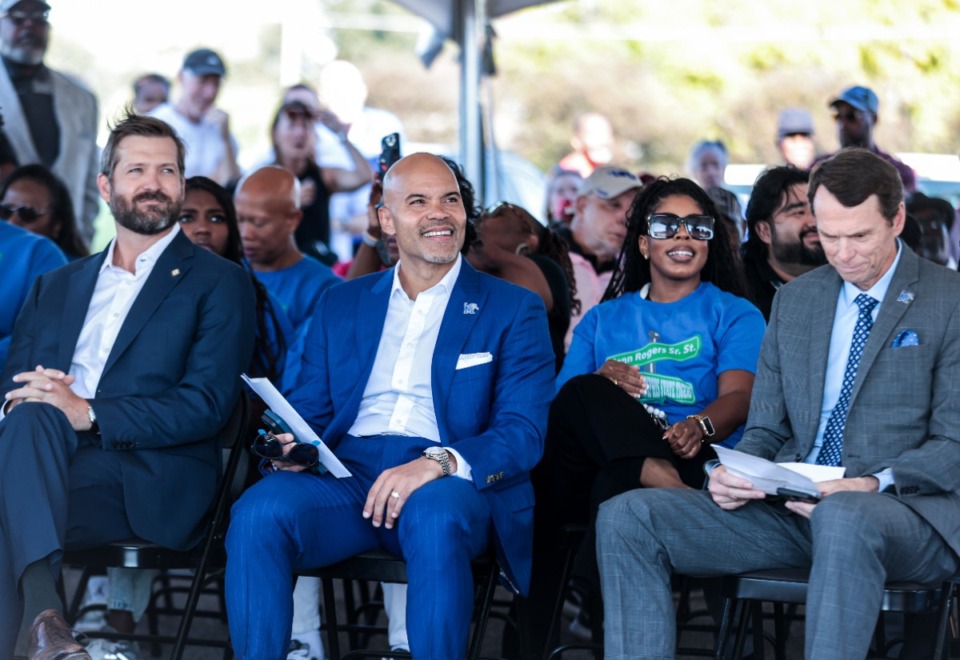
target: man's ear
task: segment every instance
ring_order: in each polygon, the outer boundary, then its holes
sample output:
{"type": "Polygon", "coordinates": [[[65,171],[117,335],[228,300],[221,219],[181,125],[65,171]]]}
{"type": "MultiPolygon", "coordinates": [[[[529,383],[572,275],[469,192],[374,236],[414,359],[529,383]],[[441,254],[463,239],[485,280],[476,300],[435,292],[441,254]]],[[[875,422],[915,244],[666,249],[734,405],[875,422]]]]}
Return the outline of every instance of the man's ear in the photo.
{"type": "Polygon", "coordinates": [[[109,178],[100,172],[97,176],[97,188],[102,199],[109,204],[111,191],[111,186],[109,178]]]}
{"type": "Polygon", "coordinates": [[[377,211],[381,229],[384,233],[392,236],[396,236],[396,230],[392,215],[387,207],[381,206],[377,211]]]}
{"type": "Polygon", "coordinates": [[[299,226],[302,220],[303,215],[302,210],[296,209],[290,213],[289,217],[289,221],[291,225],[291,234],[293,234],[299,226]]]}
{"type": "Polygon", "coordinates": [[[769,221],[758,221],[755,226],[755,231],[757,235],[764,244],[769,245],[771,244],[771,231],[769,221]]]}

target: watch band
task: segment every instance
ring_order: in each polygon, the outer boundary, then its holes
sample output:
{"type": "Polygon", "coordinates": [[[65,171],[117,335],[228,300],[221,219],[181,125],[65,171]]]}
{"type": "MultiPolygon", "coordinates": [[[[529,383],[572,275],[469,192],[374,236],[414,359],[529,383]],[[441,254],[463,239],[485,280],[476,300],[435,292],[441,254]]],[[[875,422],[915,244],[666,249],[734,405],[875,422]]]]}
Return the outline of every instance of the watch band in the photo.
{"type": "Polygon", "coordinates": [[[90,421],[91,425],[90,431],[99,434],[100,431],[96,415],[92,407],[88,403],[87,412],[88,420],[90,421]]]}
{"type": "Polygon", "coordinates": [[[704,439],[712,437],[715,435],[715,429],[709,417],[701,415],[689,415],[686,419],[695,419],[697,422],[704,436],[704,439]]]}
{"type": "Polygon", "coordinates": [[[452,474],[449,458],[449,454],[446,450],[441,448],[442,449],[425,450],[422,455],[429,460],[432,460],[440,464],[444,478],[452,474]]]}
{"type": "Polygon", "coordinates": [[[362,233],[361,238],[362,242],[369,247],[376,248],[378,243],[381,239],[375,237],[370,233],[369,228],[362,233]]]}

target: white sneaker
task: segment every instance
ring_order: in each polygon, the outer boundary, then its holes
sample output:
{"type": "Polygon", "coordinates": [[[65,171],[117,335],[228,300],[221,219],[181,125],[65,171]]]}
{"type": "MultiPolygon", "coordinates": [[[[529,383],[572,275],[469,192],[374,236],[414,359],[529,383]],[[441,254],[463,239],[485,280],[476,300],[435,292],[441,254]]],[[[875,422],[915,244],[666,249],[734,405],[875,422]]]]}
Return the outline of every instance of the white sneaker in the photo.
{"type": "Polygon", "coordinates": [[[315,631],[293,636],[290,643],[287,660],[325,660],[325,655],[319,631],[315,631]]]}
{"type": "Polygon", "coordinates": [[[105,639],[93,639],[87,646],[85,650],[90,656],[92,660],[140,660],[140,651],[137,643],[130,641],[113,641],[105,639]]]}
{"type": "Polygon", "coordinates": [[[87,612],[77,620],[73,627],[76,631],[87,632],[100,631],[106,624],[106,613],[109,591],[109,579],[105,576],[94,576],[89,579],[85,593],[80,608],[96,605],[102,606],[102,608],[93,610],[87,612]]]}

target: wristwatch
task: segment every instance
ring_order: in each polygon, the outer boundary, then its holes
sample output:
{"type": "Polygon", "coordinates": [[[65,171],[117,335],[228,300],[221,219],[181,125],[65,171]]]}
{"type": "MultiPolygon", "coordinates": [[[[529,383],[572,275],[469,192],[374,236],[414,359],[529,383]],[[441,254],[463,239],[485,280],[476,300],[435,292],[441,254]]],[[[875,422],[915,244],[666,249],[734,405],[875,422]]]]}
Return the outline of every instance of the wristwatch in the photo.
{"type": "Polygon", "coordinates": [[[709,438],[715,436],[715,429],[709,417],[701,415],[690,415],[685,419],[696,419],[705,438],[709,438]]]}
{"type": "Polygon", "coordinates": [[[427,459],[435,461],[439,463],[442,469],[443,476],[450,476],[452,473],[449,458],[449,454],[447,450],[441,447],[429,447],[424,450],[423,455],[427,459]]]}
{"type": "Polygon", "coordinates": [[[87,412],[88,420],[90,421],[91,425],[90,431],[99,434],[99,428],[96,415],[92,407],[93,406],[88,405],[87,412]]]}

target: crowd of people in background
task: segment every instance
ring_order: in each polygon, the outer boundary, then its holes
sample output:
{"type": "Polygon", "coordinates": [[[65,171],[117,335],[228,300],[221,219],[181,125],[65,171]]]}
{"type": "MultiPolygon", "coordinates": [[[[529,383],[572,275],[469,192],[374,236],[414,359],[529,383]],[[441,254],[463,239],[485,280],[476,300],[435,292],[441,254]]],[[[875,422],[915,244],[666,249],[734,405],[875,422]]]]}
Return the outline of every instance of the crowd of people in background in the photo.
{"type": "MultiPolygon", "coordinates": [[[[570,152],[549,172],[542,208],[526,208],[507,201],[485,209],[456,161],[419,154],[382,164],[381,140],[392,133],[407,138],[396,114],[366,105],[368,91],[357,67],[333,61],[316,87],[303,82],[285,89],[266,128],[272,147],[250,171],[242,171],[228,112],[216,104],[229,69],[220,54],[205,47],[187,53],[175,77],[150,72],[135,79],[129,115],[119,126],[137,126],[137,116],[161,120],[117,139],[102,156],[97,143],[98,101],[78,80],[45,66],[50,6],[40,0],[0,0],[0,100],[4,118],[0,157],[0,267],[7,294],[0,300],[0,358],[8,400],[26,363],[7,348],[48,356],[50,345],[34,350],[15,321],[22,306],[29,322],[37,322],[51,293],[37,282],[58,282],[58,267],[91,263],[90,248],[101,198],[118,223],[108,255],[142,236],[172,232],[157,245],[180,246],[180,232],[196,247],[234,263],[232,296],[253,301],[241,347],[252,340],[252,357],[236,368],[266,378],[309,408],[305,386],[330,388],[333,408],[343,404],[332,376],[320,369],[333,334],[348,332],[323,315],[349,311],[377,275],[389,285],[391,272],[411,274],[415,263],[456,265],[425,281],[442,288],[442,305],[460,290],[442,274],[480,271],[529,291],[526,298],[494,287],[520,310],[537,310],[543,318],[522,320],[526,332],[548,331],[552,405],[533,390],[528,433],[544,441],[542,455],[514,476],[511,505],[521,506],[535,492],[537,505],[522,534],[532,534],[532,552],[497,540],[519,594],[517,657],[538,658],[557,640],[551,607],[561,590],[561,530],[574,523],[587,529],[576,555],[574,577],[584,604],[577,625],[598,630],[603,609],[586,607],[613,583],[596,548],[618,548],[610,530],[639,513],[632,490],[703,489],[714,445],[735,447],[747,427],[755,378],[768,396],[772,376],[757,369],[765,330],[783,311],[782,287],[829,263],[848,282],[863,284],[843,270],[845,233],[820,233],[815,204],[857,207],[893,186],[848,199],[828,171],[838,159],[819,148],[810,110],[786,107],[779,113],[775,141],[782,161],[765,168],[746,196],[727,188],[728,149],[720,139],[701,139],[690,149],[685,178],[670,172],[636,172],[615,162],[616,133],[608,118],[593,109],[574,118],[570,152]],[[115,175],[133,180],[147,168],[116,145],[124,139],[175,140],[180,155],[158,166],[160,186],[118,196],[115,175]],[[402,225],[412,206],[435,204],[430,196],[401,197],[401,191],[420,182],[442,189],[438,204],[460,208],[430,223],[426,257],[412,249],[414,229],[402,225]],[[130,227],[139,205],[163,206],[173,217],[130,227]],[[821,172],[823,201],[810,187],[810,171],[821,172]]],[[[882,211],[898,232],[883,247],[912,265],[912,253],[953,271],[960,259],[960,226],[950,202],[922,193],[914,170],[875,144],[880,102],[873,90],[856,84],[826,101],[836,124],[840,161],[852,152],[879,179],[891,165],[905,196],[902,208],[882,211]]],[[[232,632],[243,648],[285,648],[289,659],[322,660],[318,582],[302,579],[270,640],[260,640],[242,604],[253,568],[233,561],[232,632]]],[[[403,412],[383,413],[387,405],[407,406],[403,374],[371,376],[353,423],[340,429],[350,441],[384,432],[363,417],[389,420],[388,428],[446,430],[445,411],[419,422],[431,379],[410,366],[421,387],[403,412]],[[400,389],[400,405],[388,394],[400,389]]],[[[102,603],[107,612],[76,622],[76,628],[130,633],[146,609],[153,573],[118,569],[90,583],[85,603],[102,603]]],[[[384,585],[395,651],[425,645],[422,616],[416,615],[407,636],[406,588],[384,585]]],[[[257,485],[242,501],[231,547],[246,547],[255,528],[269,527],[250,503],[287,492],[257,485]]],[[[443,474],[468,479],[485,469],[488,486],[504,477],[467,448],[462,455],[453,444],[442,460],[443,474]]],[[[386,345],[403,360],[431,326],[424,330],[385,329],[381,344],[359,344],[380,356],[386,345]]],[[[99,639],[70,658],[137,658],[134,642],[99,639]]],[[[439,323],[437,311],[394,308],[411,286],[396,277],[387,320],[422,314],[439,323]]],[[[633,638],[608,598],[605,609],[619,649],[648,644],[633,638]]],[[[38,634],[28,596],[20,632],[20,650],[38,634]]],[[[493,515],[497,536],[505,533],[495,502],[471,503],[481,517],[493,515]]],[[[101,411],[91,390],[90,427],[73,425],[78,434],[96,430],[101,411]]],[[[68,371],[38,368],[44,379],[70,385],[68,371]]],[[[412,572],[410,599],[421,603],[424,581],[412,572]]],[[[295,482],[296,474],[263,478],[277,487],[295,482]]],[[[25,424],[5,403],[0,422],[25,424]]],[[[336,424],[341,411],[320,409],[315,415],[336,424]]],[[[720,500],[744,485],[723,480],[720,500]]],[[[605,562],[622,572],[632,565],[620,556],[605,562]]],[[[882,476],[890,466],[870,464],[863,474],[882,476]]],[[[462,315],[475,316],[480,308],[467,300],[462,315]]],[[[423,447],[413,442],[403,455],[418,456],[423,447]]],[[[503,419],[477,420],[481,432],[503,419]]],[[[2,633],[0,652],[17,637],[2,633]]],[[[823,206],[824,217],[839,217],[836,208],[823,206]]],[[[371,489],[381,482],[364,472],[371,489]]],[[[537,360],[549,352],[536,343],[537,360]]]]}

